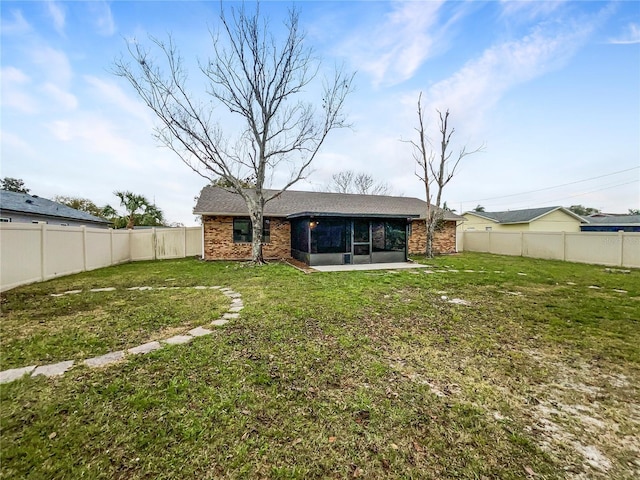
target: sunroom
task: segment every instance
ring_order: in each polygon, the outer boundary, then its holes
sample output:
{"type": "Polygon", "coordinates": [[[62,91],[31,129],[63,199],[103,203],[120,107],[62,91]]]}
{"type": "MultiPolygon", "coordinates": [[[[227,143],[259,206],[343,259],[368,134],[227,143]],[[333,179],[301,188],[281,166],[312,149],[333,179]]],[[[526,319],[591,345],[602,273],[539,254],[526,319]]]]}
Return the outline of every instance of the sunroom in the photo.
{"type": "Polygon", "coordinates": [[[299,213],[288,217],[291,223],[291,256],[309,265],[330,265],[405,262],[407,258],[407,240],[411,223],[412,216],[368,216],[364,215],[354,216],[343,216],[336,214],[299,213]]]}

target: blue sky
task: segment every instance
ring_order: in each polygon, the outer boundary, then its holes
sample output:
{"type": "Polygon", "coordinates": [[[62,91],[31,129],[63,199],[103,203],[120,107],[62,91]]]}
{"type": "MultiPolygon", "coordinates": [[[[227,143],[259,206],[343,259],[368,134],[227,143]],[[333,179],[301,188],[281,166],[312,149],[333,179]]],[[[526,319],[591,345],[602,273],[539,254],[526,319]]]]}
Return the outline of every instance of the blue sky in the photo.
{"type": "MultiPolygon", "coordinates": [[[[617,213],[640,207],[640,2],[628,1],[352,2],[298,2],[307,40],[328,67],[340,62],[356,72],[355,90],[346,106],[353,129],[336,131],[325,144],[308,179],[294,188],[319,191],[339,170],[363,171],[390,185],[394,193],[424,198],[424,190],[416,177],[410,145],[400,140],[413,138],[418,94],[422,91],[427,107],[429,132],[435,138],[435,108],[449,109],[458,146],[486,144],[483,152],[466,158],[443,196],[459,212],[482,204],[488,211],[579,204],[617,213]]],[[[209,28],[216,29],[219,2],[121,1],[1,2],[1,175],[22,178],[33,193],[45,197],[68,195],[90,198],[99,205],[116,203],[113,190],[131,190],[155,200],[170,221],[194,225],[193,200],[205,183],[171,152],[157,145],[151,135],[155,120],[125,81],[110,73],[114,59],[126,51],[125,37],[148,43],[147,34],[165,38],[170,32],[190,65],[210,54],[209,28]]],[[[277,34],[291,2],[267,2],[261,4],[277,34]]],[[[194,68],[192,80],[195,87],[202,85],[194,68]]],[[[272,179],[277,187],[280,175],[272,179]]]]}

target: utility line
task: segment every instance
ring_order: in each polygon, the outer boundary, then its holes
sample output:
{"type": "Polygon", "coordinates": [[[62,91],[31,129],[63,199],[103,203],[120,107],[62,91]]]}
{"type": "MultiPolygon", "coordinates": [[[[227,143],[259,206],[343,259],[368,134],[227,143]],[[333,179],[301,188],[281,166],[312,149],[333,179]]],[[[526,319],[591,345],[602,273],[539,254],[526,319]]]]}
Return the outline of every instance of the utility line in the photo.
{"type": "Polygon", "coordinates": [[[589,181],[606,177],[626,172],[640,168],[640,166],[636,166],[631,168],[611,173],[576,181],[545,188],[534,190],[513,194],[505,195],[496,197],[492,197],[476,200],[470,200],[459,202],[462,203],[472,203],[485,201],[489,200],[493,200],[518,196],[549,190],[566,186],[589,181]]]}
{"type": "MultiPolygon", "coordinates": [[[[554,203],[565,199],[577,197],[585,195],[596,192],[610,189],[639,182],[640,180],[634,180],[622,183],[610,186],[589,191],[557,198],[553,200],[539,202],[535,205],[554,203]]],[[[530,206],[531,204],[527,205],[530,206]]]]}

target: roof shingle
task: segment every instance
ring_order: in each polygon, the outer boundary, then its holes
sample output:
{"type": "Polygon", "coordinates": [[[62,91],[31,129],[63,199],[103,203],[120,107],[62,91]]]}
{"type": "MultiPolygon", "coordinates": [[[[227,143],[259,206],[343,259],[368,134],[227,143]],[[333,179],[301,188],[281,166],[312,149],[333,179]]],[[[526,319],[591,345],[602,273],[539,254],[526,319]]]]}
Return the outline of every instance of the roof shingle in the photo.
{"type": "MultiPolygon", "coordinates": [[[[274,198],[265,205],[264,215],[275,217],[285,217],[303,214],[333,214],[339,216],[399,216],[425,218],[427,203],[417,198],[320,192],[291,191],[287,190],[281,193],[278,197],[274,198]]],[[[240,195],[228,191],[220,187],[206,186],[202,190],[194,210],[194,214],[201,215],[217,215],[244,216],[248,215],[248,210],[244,201],[240,195]]],[[[444,220],[464,220],[464,218],[449,211],[445,211],[444,220]]],[[[266,196],[273,195],[277,190],[265,190],[266,196]]]]}
{"type": "Polygon", "coordinates": [[[107,224],[111,222],[101,218],[90,214],[44,198],[27,194],[8,191],[0,190],[0,209],[10,211],[50,217],[57,217],[61,218],[94,223],[107,224]]]}

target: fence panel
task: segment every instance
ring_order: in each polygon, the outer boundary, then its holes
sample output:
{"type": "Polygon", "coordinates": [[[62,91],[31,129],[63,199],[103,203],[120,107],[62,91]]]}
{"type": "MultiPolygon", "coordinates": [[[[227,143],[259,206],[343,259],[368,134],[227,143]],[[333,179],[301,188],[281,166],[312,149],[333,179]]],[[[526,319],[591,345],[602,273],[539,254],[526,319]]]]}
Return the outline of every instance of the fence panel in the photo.
{"type": "Polygon", "coordinates": [[[464,247],[465,251],[487,252],[508,255],[520,255],[516,252],[520,247],[522,256],[536,258],[562,260],[574,262],[640,268],[640,233],[626,232],[524,232],[520,233],[504,232],[474,232],[464,231],[464,247]],[[518,235],[520,240],[513,236],[518,235]]]}
{"type": "Polygon", "coordinates": [[[622,239],[623,257],[622,265],[627,267],[640,268],[640,233],[629,233],[624,235],[622,239]]]}
{"type": "Polygon", "coordinates": [[[111,230],[93,229],[86,229],[86,261],[85,270],[91,270],[108,266],[113,264],[111,250],[111,230]]]}
{"type": "Polygon", "coordinates": [[[17,224],[0,228],[0,257],[1,271],[0,278],[3,291],[21,285],[43,280],[42,263],[42,225],[17,224]]]}
{"type": "Polygon", "coordinates": [[[112,230],[88,228],[84,227],[52,226],[44,224],[10,223],[0,225],[0,292],[17,286],[65,275],[131,261],[158,259],[181,258],[202,254],[202,227],[132,230],[112,230]]]}
{"type": "Polygon", "coordinates": [[[80,272],[85,269],[84,236],[82,227],[56,226],[43,225],[44,239],[44,279],[48,279],[56,277],[80,272]]]}
{"type": "Polygon", "coordinates": [[[524,232],[523,235],[522,255],[526,257],[559,260],[564,260],[564,234],[561,232],[524,232]]]}

